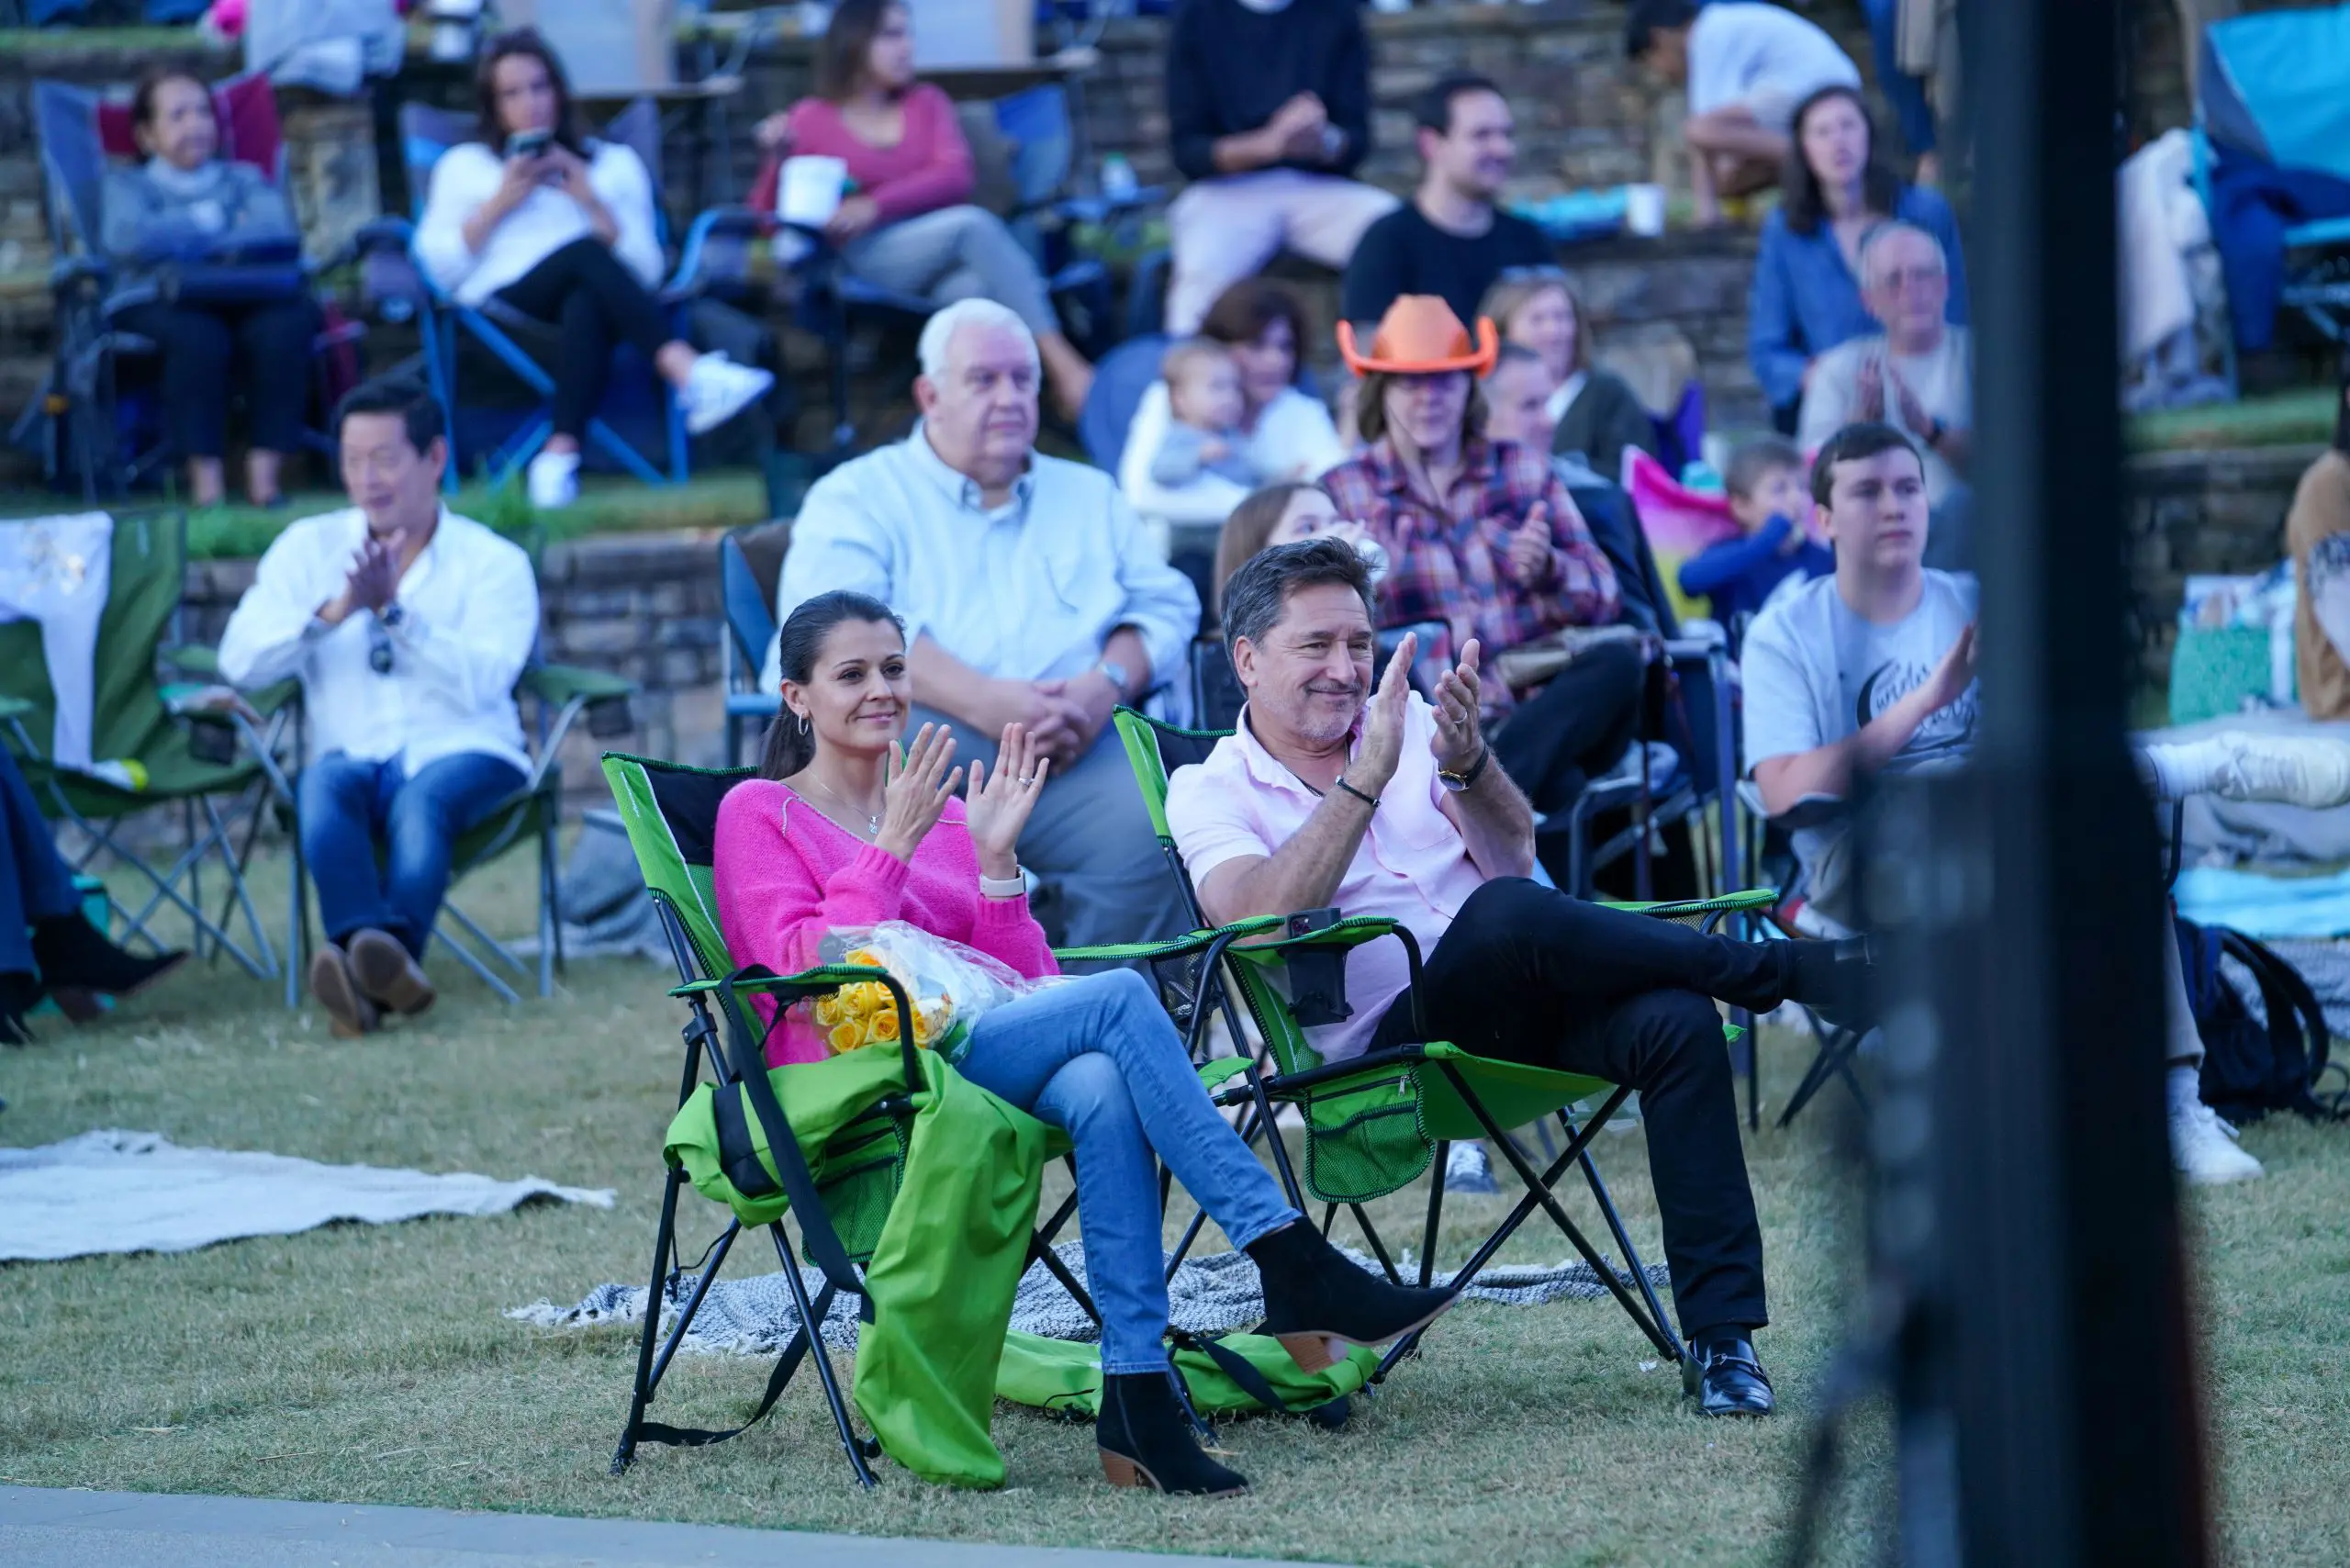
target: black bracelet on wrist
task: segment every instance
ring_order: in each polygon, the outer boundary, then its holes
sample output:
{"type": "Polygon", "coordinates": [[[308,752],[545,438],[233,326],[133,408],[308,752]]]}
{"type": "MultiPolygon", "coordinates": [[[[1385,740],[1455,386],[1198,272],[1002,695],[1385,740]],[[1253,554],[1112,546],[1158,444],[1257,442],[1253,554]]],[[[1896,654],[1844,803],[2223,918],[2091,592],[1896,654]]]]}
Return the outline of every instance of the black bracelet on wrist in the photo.
{"type": "Polygon", "coordinates": [[[1360,801],[1375,811],[1380,803],[1379,798],[1364,792],[1351,783],[1342,776],[1336,780],[1336,787],[1360,801]]]}

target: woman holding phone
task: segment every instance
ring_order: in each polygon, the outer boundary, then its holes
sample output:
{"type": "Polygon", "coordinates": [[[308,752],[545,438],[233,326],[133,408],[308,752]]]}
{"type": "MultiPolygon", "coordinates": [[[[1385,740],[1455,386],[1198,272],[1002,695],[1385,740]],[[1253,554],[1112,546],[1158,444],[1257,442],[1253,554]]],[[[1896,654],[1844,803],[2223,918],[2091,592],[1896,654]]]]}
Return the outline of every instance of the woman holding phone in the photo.
{"type": "Polygon", "coordinates": [[[527,470],[532,504],[557,508],[576,499],[582,436],[602,394],[615,345],[629,342],[678,394],[689,432],[699,436],[725,422],[773,386],[771,374],[699,351],[672,333],[656,295],[665,267],[650,174],[635,151],[580,134],[560,60],[535,29],[521,28],[493,38],[482,55],[477,76],[478,139],[451,149],[436,163],[416,241],[416,254],[437,286],[464,306],[494,299],[561,330],[549,437],[527,470]]]}

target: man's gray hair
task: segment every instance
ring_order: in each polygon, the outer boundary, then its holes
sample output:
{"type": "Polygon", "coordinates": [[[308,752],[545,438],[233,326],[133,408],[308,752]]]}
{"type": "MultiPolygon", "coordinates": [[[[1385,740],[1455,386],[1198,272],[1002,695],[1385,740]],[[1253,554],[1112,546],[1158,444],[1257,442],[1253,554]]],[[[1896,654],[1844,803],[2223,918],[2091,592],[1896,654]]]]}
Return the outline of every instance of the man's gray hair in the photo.
{"type": "Polygon", "coordinates": [[[1221,605],[1227,648],[1245,638],[1259,645],[1281,619],[1289,597],[1305,588],[1336,583],[1353,588],[1375,620],[1370,570],[1353,545],[1342,540],[1326,535],[1265,549],[1241,565],[1225,584],[1221,605]]]}
{"type": "Polygon", "coordinates": [[[1005,329],[1017,333],[1025,345],[1031,371],[1040,372],[1040,360],[1034,335],[1015,311],[997,301],[980,297],[956,301],[932,315],[925,323],[917,345],[921,374],[936,384],[946,375],[950,347],[955,333],[965,326],[1005,329]]]}
{"type": "Polygon", "coordinates": [[[1927,230],[1907,221],[1892,220],[1879,224],[1868,230],[1862,240],[1856,256],[1858,276],[1863,288],[1873,286],[1872,258],[1888,239],[1897,236],[1912,236],[1922,241],[1930,251],[1946,276],[1949,267],[1947,252],[1939,239],[1927,230]]]}

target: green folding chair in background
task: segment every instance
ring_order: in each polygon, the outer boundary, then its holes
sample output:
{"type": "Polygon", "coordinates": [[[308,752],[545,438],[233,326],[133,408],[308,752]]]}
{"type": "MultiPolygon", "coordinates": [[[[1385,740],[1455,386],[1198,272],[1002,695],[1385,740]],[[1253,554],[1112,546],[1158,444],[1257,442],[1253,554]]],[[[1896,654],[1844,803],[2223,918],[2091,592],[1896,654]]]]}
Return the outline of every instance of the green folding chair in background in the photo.
{"type": "MultiPolygon", "coordinates": [[[[1401,941],[1416,984],[1423,958],[1411,932],[1394,921],[1317,910],[1225,928],[1206,953],[1200,1006],[1222,1009],[1242,1055],[1203,1068],[1220,1104],[1254,1104],[1253,1127],[1272,1131],[1277,1106],[1295,1106],[1304,1122],[1303,1179],[1276,1131],[1266,1141],[1292,1203],[1304,1211],[1309,1198],[1322,1205],[1325,1233],[1344,1205],[1390,1278],[1402,1282],[1393,1253],[1363,1206],[1431,1174],[1416,1282],[1427,1286],[1436,1266],[1449,1142],[1483,1137],[1515,1169],[1527,1192],[1451,1276],[1457,1286],[1474,1278],[1538,1208],[1548,1215],[1650,1341],[1676,1362],[1686,1357],[1588,1148],[1622,1104],[1630,1090],[1597,1078],[1481,1058],[1446,1042],[1427,1039],[1326,1064],[1308,1042],[1299,1015],[1326,980],[1298,960],[1337,956],[1369,940],[1401,941]],[[1601,1218],[1626,1263],[1620,1277],[1570,1216],[1554,1189],[1571,1168],[1581,1168],[1601,1218]],[[1539,1171],[1509,1136],[1511,1129],[1554,1117],[1564,1134],[1564,1148],[1539,1171]],[[1230,999],[1237,992],[1264,1046],[1251,1058],[1230,999]],[[1573,1108],[1595,1097],[1599,1108],[1579,1119],[1573,1108]]],[[[1228,732],[1183,729],[1122,707],[1115,721],[1158,839],[1196,924],[1206,924],[1164,814],[1168,778],[1179,767],[1203,761],[1228,732]]],[[[1763,889],[1714,899],[1622,907],[1709,928],[1730,914],[1767,907],[1776,895],[1763,889]]],[[[1391,1347],[1375,1375],[1382,1377],[1417,1341],[1415,1334],[1391,1347]]]]}
{"type": "Polygon", "coordinates": [[[107,596],[94,655],[93,758],[95,763],[123,763],[125,777],[103,777],[59,766],[50,753],[57,700],[38,623],[28,620],[0,624],[0,729],[47,813],[81,830],[84,839],[67,857],[78,873],[106,851],[140,883],[139,892],[108,891],[119,938],[168,946],[150,924],[168,906],[190,922],[195,950],[226,955],[256,979],[278,973],[278,960],[247,888],[243,868],[260,822],[258,808],[248,814],[241,843],[231,831],[241,807],[222,812],[221,801],[245,795],[256,809],[266,801],[263,768],[252,756],[238,757],[235,738],[197,700],[195,681],[167,683],[158,673],[201,678],[203,653],[182,646],[182,606],[187,556],[185,513],[167,510],[117,514],[113,520],[107,596]],[[185,846],[156,854],[151,835],[126,834],[132,819],[177,807],[185,846]],[[225,879],[220,911],[207,914],[204,880],[208,868],[225,879]]]}

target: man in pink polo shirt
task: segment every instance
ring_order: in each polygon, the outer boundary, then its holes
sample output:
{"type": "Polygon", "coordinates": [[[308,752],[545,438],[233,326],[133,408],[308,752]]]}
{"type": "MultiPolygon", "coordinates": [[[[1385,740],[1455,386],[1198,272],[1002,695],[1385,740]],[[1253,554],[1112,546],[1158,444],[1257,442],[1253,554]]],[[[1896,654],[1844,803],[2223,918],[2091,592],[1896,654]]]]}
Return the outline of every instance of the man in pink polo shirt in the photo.
{"type": "Polygon", "coordinates": [[[1209,919],[1217,923],[1329,906],[1398,920],[1427,953],[1417,998],[1427,1033],[1415,1034],[1401,944],[1366,943],[1348,957],[1348,1019],[1309,1033],[1326,1060],[1435,1037],[1483,1056],[1595,1075],[1639,1090],[1677,1312],[1694,1356],[1693,1391],[1707,1415],[1768,1415],[1774,1397],[1751,1338],[1767,1321],[1761,1238],[1742,1157],[1729,1065],[1714,999],[1763,1013],[1790,999],[1849,1014],[1863,1004],[1868,949],[1857,943],[1745,943],[1574,899],[1532,880],[1535,824],[1528,801],[1492,756],[1478,728],[1477,644],[1472,640],[1429,704],[1405,684],[1415,649],[1408,636],[1373,690],[1371,581],[1352,547],[1325,537],[1263,552],[1237,571],[1224,591],[1225,633],[1247,699],[1236,734],[1169,780],[1166,816],[1209,919]]]}

